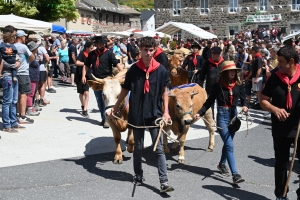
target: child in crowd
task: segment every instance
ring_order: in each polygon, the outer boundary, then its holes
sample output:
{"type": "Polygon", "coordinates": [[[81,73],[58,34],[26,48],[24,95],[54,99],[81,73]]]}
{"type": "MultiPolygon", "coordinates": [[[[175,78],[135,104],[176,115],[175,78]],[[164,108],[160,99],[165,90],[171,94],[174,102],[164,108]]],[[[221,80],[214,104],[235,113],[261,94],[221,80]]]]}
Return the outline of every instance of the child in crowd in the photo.
{"type": "Polygon", "coordinates": [[[16,48],[13,44],[15,41],[15,34],[13,33],[8,32],[4,34],[3,35],[3,41],[0,45],[0,52],[2,56],[3,62],[3,66],[1,67],[0,65],[0,72],[2,72],[3,68],[3,67],[12,69],[11,70],[11,73],[13,81],[16,82],[17,82],[17,72],[15,68],[16,63],[19,59],[18,55],[17,54],[18,52],[16,48]]]}

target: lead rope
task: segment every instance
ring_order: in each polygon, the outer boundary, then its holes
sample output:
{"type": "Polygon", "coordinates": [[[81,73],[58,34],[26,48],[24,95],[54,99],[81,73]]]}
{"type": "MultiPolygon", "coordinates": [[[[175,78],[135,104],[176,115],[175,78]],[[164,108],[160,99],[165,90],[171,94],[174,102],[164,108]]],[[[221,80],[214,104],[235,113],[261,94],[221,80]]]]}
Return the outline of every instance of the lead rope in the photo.
{"type": "MultiPolygon", "coordinates": [[[[159,135],[160,135],[162,131],[171,141],[175,142],[179,142],[179,141],[171,137],[163,128],[165,126],[167,126],[172,125],[172,121],[168,122],[163,118],[157,118],[155,121],[155,126],[136,126],[127,122],[126,120],[122,119],[117,116],[112,112],[112,116],[115,118],[127,123],[129,125],[134,128],[140,129],[153,128],[158,128],[159,126],[160,130],[159,135]]],[[[156,145],[157,147],[157,144],[156,145]]]]}

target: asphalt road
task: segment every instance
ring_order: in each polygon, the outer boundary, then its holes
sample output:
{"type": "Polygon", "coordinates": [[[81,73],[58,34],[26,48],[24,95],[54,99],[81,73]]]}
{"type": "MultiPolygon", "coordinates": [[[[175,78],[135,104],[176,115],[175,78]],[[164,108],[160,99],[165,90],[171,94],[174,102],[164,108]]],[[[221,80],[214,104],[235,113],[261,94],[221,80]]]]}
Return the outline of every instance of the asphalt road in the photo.
{"type": "MultiPolygon", "coordinates": [[[[45,97],[51,100],[51,104],[43,109],[41,116],[37,117],[34,125],[28,125],[27,132],[12,136],[3,133],[0,145],[0,200],[34,200],[99,199],[103,200],[126,199],[161,199],[165,198],[174,199],[202,199],[206,200],[225,199],[259,200],[274,199],[274,157],[270,127],[270,121],[263,119],[262,115],[263,111],[252,111],[251,115],[261,124],[251,129],[246,137],[246,131],[241,131],[237,133],[234,140],[235,146],[235,154],[238,171],[247,181],[236,186],[232,184],[231,177],[223,177],[216,168],[220,158],[223,143],[217,134],[214,152],[206,152],[208,138],[204,137],[187,140],[185,148],[185,164],[177,164],[178,153],[167,154],[167,159],[169,183],[175,188],[174,192],[167,194],[160,194],[156,160],[151,147],[147,147],[143,156],[143,165],[145,180],[145,185],[136,187],[133,197],[132,177],[133,173],[133,160],[132,155],[126,151],[124,141],[122,141],[124,160],[123,164],[113,164],[114,153],[112,151],[114,144],[111,137],[108,137],[104,134],[109,133],[109,129],[103,129],[96,124],[99,113],[91,111],[91,118],[88,122],[81,119],[76,111],[70,109],[65,112],[60,111],[76,107],[80,108],[75,88],[69,88],[66,84],[59,83],[58,93],[56,95],[49,94],[45,97]],[[88,127],[92,130],[100,130],[95,132],[79,134],[81,127],[88,127]],[[71,139],[58,150],[59,141],[65,140],[64,136],[71,139]],[[78,154],[67,152],[70,148],[73,152],[79,149],[83,156],[66,156],[78,154]],[[107,151],[96,153],[91,151],[96,148],[108,148],[107,151]],[[51,124],[53,120],[51,113],[59,119],[55,121],[56,127],[51,124]],[[59,159],[55,159],[58,154],[65,154],[59,159]],[[42,116],[43,112],[49,114],[49,116],[42,116]],[[52,126],[51,130],[42,127],[52,126]],[[68,93],[71,89],[74,96],[68,93]],[[78,129],[71,132],[69,136],[69,130],[78,129]],[[59,113],[52,110],[60,110],[59,113]],[[92,152],[87,154],[81,152],[92,152]]],[[[289,199],[296,199],[295,192],[299,184],[298,175],[293,172],[290,183],[289,199]]],[[[191,135],[201,131],[196,124],[191,131],[191,135]]],[[[90,109],[96,109],[96,103],[91,101],[90,109]]],[[[298,161],[295,161],[295,168],[299,168],[298,161]]]]}

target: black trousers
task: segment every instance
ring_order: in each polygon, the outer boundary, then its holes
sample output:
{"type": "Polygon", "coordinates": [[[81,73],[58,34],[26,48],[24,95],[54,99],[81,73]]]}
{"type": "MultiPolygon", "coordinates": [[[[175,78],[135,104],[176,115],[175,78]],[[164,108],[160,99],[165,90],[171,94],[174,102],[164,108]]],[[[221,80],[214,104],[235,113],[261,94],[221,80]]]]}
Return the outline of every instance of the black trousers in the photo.
{"type": "MultiPolygon", "coordinates": [[[[273,137],[273,141],[275,156],[275,193],[276,197],[280,197],[283,195],[284,189],[287,179],[287,171],[289,166],[290,156],[290,150],[291,146],[294,142],[294,138],[278,137],[273,137]]],[[[297,155],[299,159],[300,148],[299,145],[297,149],[297,155]]],[[[297,193],[298,197],[300,197],[300,191],[298,188],[297,193]]],[[[300,146],[299,140],[298,138],[298,143],[300,146]]]]}

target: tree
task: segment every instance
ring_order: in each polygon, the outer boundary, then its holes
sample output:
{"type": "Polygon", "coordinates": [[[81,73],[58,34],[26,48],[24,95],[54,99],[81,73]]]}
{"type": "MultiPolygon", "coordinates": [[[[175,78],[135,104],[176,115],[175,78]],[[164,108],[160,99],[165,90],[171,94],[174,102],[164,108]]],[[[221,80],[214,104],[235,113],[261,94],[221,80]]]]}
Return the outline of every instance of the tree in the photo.
{"type": "Polygon", "coordinates": [[[10,14],[12,13],[18,16],[30,18],[44,21],[51,22],[57,21],[61,18],[65,18],[68,22],[79,17],[78,11],[75,5],[75,0],[21,0],[23,1],[15,0],[0,0],[0,14],[10,14]]]}

